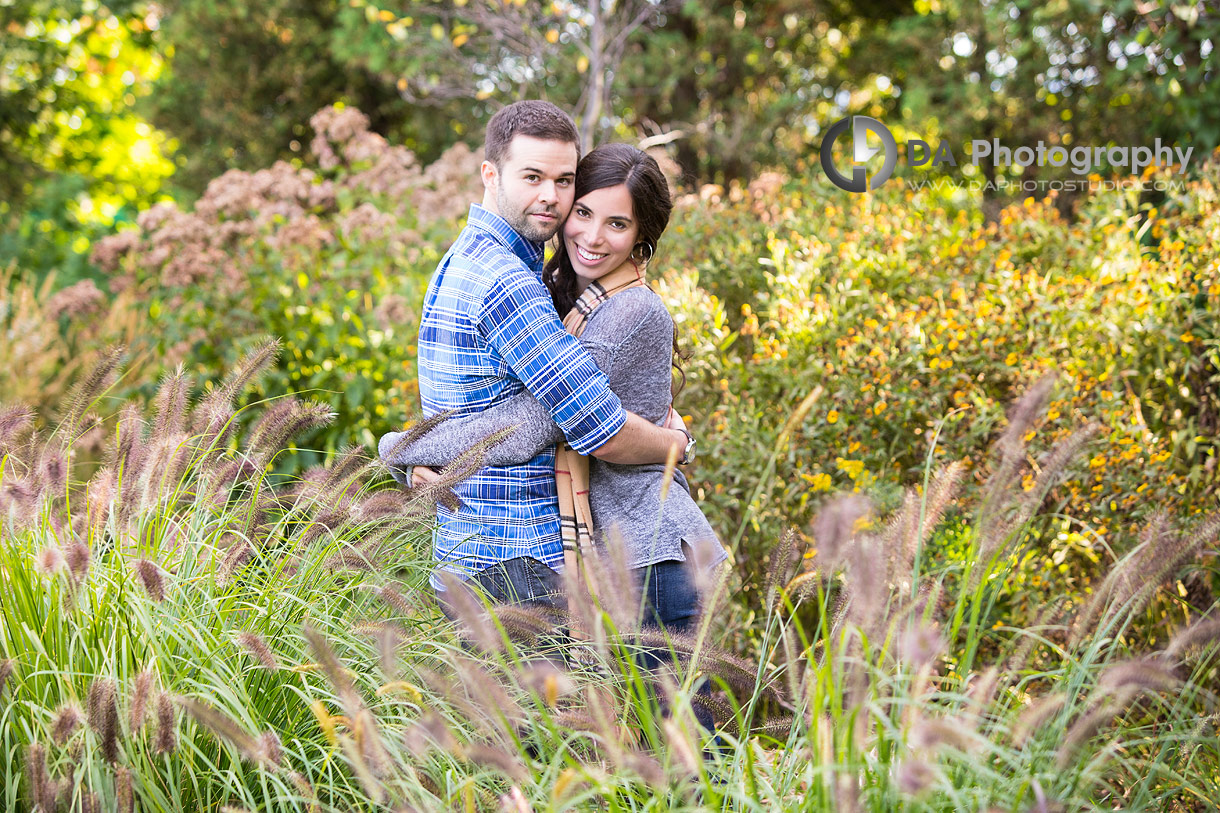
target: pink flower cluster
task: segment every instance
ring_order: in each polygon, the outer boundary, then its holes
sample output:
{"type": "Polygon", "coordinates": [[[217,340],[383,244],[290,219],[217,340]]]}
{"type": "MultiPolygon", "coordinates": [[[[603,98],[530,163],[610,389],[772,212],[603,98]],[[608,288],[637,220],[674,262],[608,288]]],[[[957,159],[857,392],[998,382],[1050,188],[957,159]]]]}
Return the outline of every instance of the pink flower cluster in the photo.
{"type": "Polygon", "coordinates": [[[341,236],[347,245],[358,247],[385,240],[394,251],[411,253],[411,246],[418,238],[412,227],[459,216],[482,194],[478,171],[481,157],[463,143],[452,148],[428,168],[421,168],[412,152],[369,130],[369,119],[355,108],[330,106],[310,118],[315,134],[310,146],[322,173],[281,161],[256,173],[233,169],[212,180],[192,211],[183,211],[171,202],[159,203],[137,217],[138,229],[109,236],[94,245],[92,259],[111,275],[109,287],[115,293],[146,282],[161,288],[184,289],[194,285],[209,285],[230,296],[242,291],[249,268],[267,248],[282,254],[285,268],[304,268],[316,262],[318,252],[341,236]]]}

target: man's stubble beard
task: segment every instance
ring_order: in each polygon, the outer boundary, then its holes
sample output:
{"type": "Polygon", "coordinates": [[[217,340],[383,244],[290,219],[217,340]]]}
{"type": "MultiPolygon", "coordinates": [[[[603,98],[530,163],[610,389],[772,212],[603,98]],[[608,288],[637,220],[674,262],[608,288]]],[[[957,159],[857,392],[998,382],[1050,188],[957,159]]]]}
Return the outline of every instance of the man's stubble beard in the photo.
{"type": "MultiPolygon", "coordinates": [[[[562,219],[557,208],[547,210],[555,213],[556,219],[554,228],[547,230],[542,229],[538,224],[530,219],[530,211],[516,211],[512,206],[505,193],[502,184],[497,190],[497,206],[500,211],[500,216],[516,231],[528,241],[536,243],[543,243],[551,239],[558,231],[562,223],[562,219]]],[[[544,211],[542,208],[534,211],[544,211]]]]}

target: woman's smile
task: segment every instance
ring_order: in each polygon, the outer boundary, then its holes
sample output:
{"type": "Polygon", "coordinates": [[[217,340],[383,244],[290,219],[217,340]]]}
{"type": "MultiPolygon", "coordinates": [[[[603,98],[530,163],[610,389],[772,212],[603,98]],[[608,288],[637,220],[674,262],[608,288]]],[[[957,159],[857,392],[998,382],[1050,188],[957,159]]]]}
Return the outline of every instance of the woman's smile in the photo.
{"type": "Polygon", "coordinates": [[[571,213],[562,229],[567,253],[573,269],[583,287],[621,266],[629,258],[637,240],[639,228],[635,220],[631,195],[625,183],[590,191],[574,203],[571,213]]]}

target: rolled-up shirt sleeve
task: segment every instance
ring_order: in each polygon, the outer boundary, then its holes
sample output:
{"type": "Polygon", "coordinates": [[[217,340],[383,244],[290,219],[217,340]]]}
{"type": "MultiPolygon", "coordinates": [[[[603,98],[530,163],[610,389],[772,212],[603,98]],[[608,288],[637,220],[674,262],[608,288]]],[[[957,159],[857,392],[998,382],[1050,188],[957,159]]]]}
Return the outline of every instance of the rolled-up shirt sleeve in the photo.
{"type": "Polygon", "coordinates": [[[548,411],[573,449],[585,455],[595,450],[616,434],[626,422],[626,414],[619,399],[610,389],[605,375],[575,337],[565,331],[555,312],[549,295],[539,279],[527,269],[521,268],[503,272],[487,292],[478,317],[478,329],[488,344],[526,388],[548,411]]]}

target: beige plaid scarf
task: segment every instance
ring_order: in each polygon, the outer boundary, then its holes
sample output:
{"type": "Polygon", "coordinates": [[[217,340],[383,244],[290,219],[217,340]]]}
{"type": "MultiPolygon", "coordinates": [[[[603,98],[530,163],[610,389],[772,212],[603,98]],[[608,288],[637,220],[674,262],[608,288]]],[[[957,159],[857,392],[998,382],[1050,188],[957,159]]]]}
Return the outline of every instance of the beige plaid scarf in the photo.
{"type": "MultiPolygon", "coordinates": [[[[555,468],[560,514],[565,568],[578,568],[581,557],[594,555],[592,520],[589,498],[589,462],[586,456],[578,453],[565,443],[560,443],[557,450],[555,468]]],[[[644,286],[644,269],[630,260],[610,273],[587,286],[562,322],[565,328],[572,336],[580,337],[593,311],[612,296],[629,288],[644,286]]]]}

